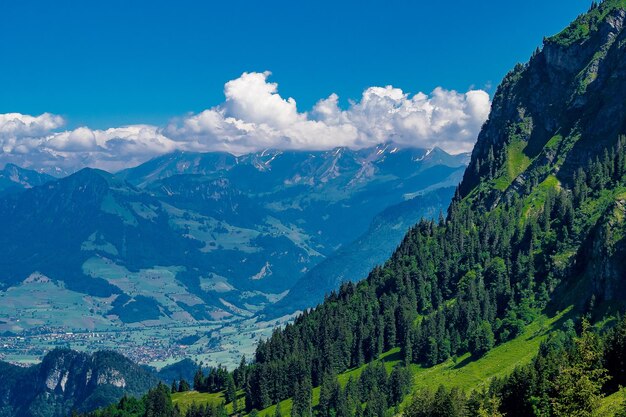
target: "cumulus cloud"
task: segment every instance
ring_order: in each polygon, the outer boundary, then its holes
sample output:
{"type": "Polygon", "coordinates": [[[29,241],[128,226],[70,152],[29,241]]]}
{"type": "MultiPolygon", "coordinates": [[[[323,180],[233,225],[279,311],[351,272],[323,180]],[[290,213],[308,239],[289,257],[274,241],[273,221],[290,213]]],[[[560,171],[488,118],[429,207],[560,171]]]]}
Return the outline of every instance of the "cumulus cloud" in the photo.
{"type": "Polygon", "coordinates": [[[137,125],[99,130],[93,130],[87,127],[81,127],[71,130],[56,132],[56,127],[64,124],[51,125],[37,132],[38,136],[30,134],[24,135],[4,135],[0,119],[0,143],[2,147],[0,154],[0,162],[10,162],[25,167],[52,173],[68,173],[87,166],[115,171],[141,163],[157,155],[174,151],[180,148],[177,143],[160,133],[160,128],[148,125],[137,125]]]}
{"type": "Polygon", "coordinates": [[[298,112],[294,98],[285,99],[279,95],[277,85],[267,81],[270,72],[260,73],[245,73],[238,79],[228,82],[225,87],[226,101],[221,105],[170,123],[164,130],[165,134],[178,141],[190,143],[193,148],[211,150],[225,150],[237,153],[253,151],[269,147],[289,149],[326,149],[338,146],[365,147],[392,140],[402,145],[429,148],[438,146],[449,152],[457,153],[471,150],[480,128],[486,119],[490,108],[489,94],[481,90],[474,90],[463,93],[437,88],[429,95],[419,93],[412,96],[395,87],[371,87],[364,91],[359,101],[351,102],[347,109],[342,110],[339,105],[339,97],[335,94],[319,101],[310,112],[298,112]]]}
{"type": "Polygon", "coordinates": [[[226,151],[239,154],[270,148],[283,149],[328,149],[340,146],[360,148],[391,141],[401,145],[425,148],[439,147],[453,154],[471,150],[481,127],[489,114],[490,102],[488,94],[481,90],[471,90],[465,93],[437,88],[430,94],[419,93],[412,95],[392,86],[367,88],[358,101],[351,101],[345,110],[341,108],[336,93],[318,101],[309,112],[300,112],[294,98],[283,98],[278,91],[278,84],[268,81],[269,72],[259,73],[246,73],[226,83],[224,89],[225,101],[219,105],[196,114],[191,114],[173,120],[165,126],[136,125],[99,130],[82,127],[71,130],[59,131],[66,124],[62,117],[46,113],[39,116],[33,116],[16,113],[0,114],[0,161],[17,163],[34,168],[47,169],[58,166],[69,172],[86,166],[115,170],[138,164],[154,156],[177,150],[201,151],[226,151]]]}
{"type": "Polygon", "coordinates": [[[41,136],[52,130],[60,128],[64,125],[64,121],[62,117],[46,113],[39,116],[34,116],[15,113],[8,113],[4,114],[0,114],[0,148],[3,153],[8,153],[17,152],[19,153],[28,151],[28,142],[33,139],[41,136]]]}

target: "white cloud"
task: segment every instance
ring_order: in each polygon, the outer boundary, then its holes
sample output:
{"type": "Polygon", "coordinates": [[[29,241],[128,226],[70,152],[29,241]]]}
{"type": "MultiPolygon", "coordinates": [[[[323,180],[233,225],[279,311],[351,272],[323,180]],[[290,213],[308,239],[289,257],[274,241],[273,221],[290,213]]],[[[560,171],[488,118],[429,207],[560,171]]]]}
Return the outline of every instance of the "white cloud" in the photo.
{"type": "Polygon", "coordinates": [[[39,116],[33,116],[16,113],[8,113],[4,114],[0,114],[0,150],[4,153],[20,152],[28,152],[28,143],[30,139],[39,137],[52,130],[60,128],[64,125],[64,121],[62,117],[46,113],[39,116]]]}
{"type": "Polygon", "coordinates": [[[87,127],[79,127],[77,129],[56,134],[51,136],[46,139],[45,144],[49,148],[60,151],[78,152],[83,151],[93,151],[96,147],[95,133],[87,127]]]}
{"type": "Polygon", "coordinates": [[[222,107],[231,117],[253,123],[270,125],[275,127],[284,128],[304,120],[307,116],[298,113],[294,98],[283,99],[277,92],[278,84],[266,82],[270,72],[263,73],[245,73],[240,77],[225,84],[224,92],[226,100],[222,107]]]}
{"type": "Polygon", "coordinates": [[[298,112],[295,99],[279,96],[277,83],[268,82],[269,72],[261,73],[246,73],[224,85],[225,102],[210,109],[173,120],[167,126],[136,125],[99,130],[82,127],[72,130],[58,131],[65,124],[62,117],[46,113],[39,116],[33,116],[16,113],[0,114],[0,162],[12,162],[35,168],[61,167],[71,172],[86,165],[111,170],[117,170],[140,163],[152,157],[175,150],[208,151],[220,150],[240,154],[268,148],[291,149],[327,149],[339,146],[358,148],[393,140],[402,145],[429,148],[438,146],[451,153],[470,151],[481,127],[489,114],[490,100],[486,91],[474,90],[462,93],[437,87],[430,95],[419,93],[412,96],[393,86],[367,88],[359,100],[351,102],[346,109],[340,109],[338,96],[334,94],[317,102],[310,112],[298,112]]]}
{"type": "Polygon", "coordinates": [[[170,124],[165,129],[166,134],[179,141],[194,142],[194,148],[208,150],[225,150],[237,153],[253,151],[269,147],[292,149],[327,149],[337,146],[364,147],[391,140],[403,145],[430,148],[438,145],[445,150],[454,153],[471,150],[480,128],[486,119],[490,108],[489,94],[481,90],[473,90],[463,94],[437,87],[430,95],[419,93],[412,96],[393,86],[367,88],[358,102],[351,102],[346,110],[340,109],[336,93],[319,101],[309,113],[299,113],[294,98],[285,99],[278,94],[277,84],[268,82],[269,72],[261,73],[245,73],[238,79],[228,82],[225,87],[226,101],[221,105],[170,124]]]}

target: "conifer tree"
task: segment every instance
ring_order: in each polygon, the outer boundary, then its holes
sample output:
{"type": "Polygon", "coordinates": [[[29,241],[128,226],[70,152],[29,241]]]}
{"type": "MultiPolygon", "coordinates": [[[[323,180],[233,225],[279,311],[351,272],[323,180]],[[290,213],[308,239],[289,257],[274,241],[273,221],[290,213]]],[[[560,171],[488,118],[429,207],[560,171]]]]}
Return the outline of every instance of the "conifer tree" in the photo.
{"type": "Polygon", "coordinates": [[[277,403],[275,408],[274,417],[282,417],[282,412],[280,403],[281,402],[277,403]]]}
{"type": "Polygon", "coordinates": [[[561,369],[553,384],[553,388],[556,394],[552,404],[554,415],[558,417],[572,416],[581,417],[590,417],[594,416],[604,395],[601,390],[603,385],[608,379],[607,370],[602,367],[602,351],[598,335],[591,331],[589,322],[584,318],[582,325],[582,335],[576,339],[576,347],[570,359],[571,363],[561,369]]]}
{"type": "Polygon", "coordinates": [[[182,379],[179,381],[178,392],[185,392],[190,391],[191,388],[189,384],[186,380],[182,379]]]}
{"type": "Polygon", "coordinates": [[[207,387],[206,387],[204,374],[200,366],[198,368],[194,376],[193,383],[193,389],[199,392],[205,392],[207,387]]]}

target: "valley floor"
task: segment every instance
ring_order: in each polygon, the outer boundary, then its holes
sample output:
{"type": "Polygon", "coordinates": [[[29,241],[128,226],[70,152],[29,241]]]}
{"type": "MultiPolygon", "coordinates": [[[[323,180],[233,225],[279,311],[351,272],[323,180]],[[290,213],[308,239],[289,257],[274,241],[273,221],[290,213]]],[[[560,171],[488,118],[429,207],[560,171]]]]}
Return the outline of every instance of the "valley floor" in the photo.
{"type": "Polygon", "coordinates": [[[207,366],[216,366],[220,364],[232,369],[239,364],[242,354],[252,358],[257,343],[260,338],[268,338],[275,327],[287,321],[291,317],[285,317],[268,322],[261,322],[254,319],[208,322],[203,324],[187,325],[175,324],[136,328],[130,326],[108,330],[88,331],[81,329],[51,329],[43,328],[20,334],[0,333],[0,360],[19,365],[26,365],[39,362],[46,351],[59,347],[88,352],[103,350],[113,350],[123,354],[135,362],[160,368],[186,358],[201,361],[207,366]]]}

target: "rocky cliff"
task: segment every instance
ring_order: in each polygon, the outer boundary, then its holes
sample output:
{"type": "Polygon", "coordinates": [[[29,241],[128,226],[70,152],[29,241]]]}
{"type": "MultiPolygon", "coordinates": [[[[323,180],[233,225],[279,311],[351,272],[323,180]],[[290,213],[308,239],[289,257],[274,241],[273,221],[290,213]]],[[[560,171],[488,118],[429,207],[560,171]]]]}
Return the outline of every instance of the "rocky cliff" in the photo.
{"type": "MultiPolygon", "coordinates": [[[[588,12],[580,16],[559,34],[545,39],[542,48],[538,48],[527,64],[517,65],[505,78],[494,96],[491,114],[482,129],[460,188],[460,196],[475,207],[490,210],[496,208],[502,201],[521,196],[526,202],[528,216],[534,209],[541,211],[541,204],[548,190],[565,190],[571,195],[575,194],[575,178],[588,177],[593,161],[600,165],[613,159],[618,142],[623,145],[626,132],[626,56],[626,2],[622,0],[607,0],[598,4],[594,2],[588,12]]],[[[626,242],[624,238],[624,200],[622,190],[613,188],[594,196],[594,203],[589,205],[589,217],[580,222],[580,250],[571,264],[572,274],[566,285],[567,300],[588,300],[591,295],[598,301],[622,301],[626,295],[626,272],[622,263],[626,253],[626,242]]]]}
{"type": "Polygon", "coordinates": [[[40,364],[24,368],[0,362],[0,400],[0,416],[47,417],[66,416],[73,410],[89,410],[107,405],[116,401],[124,395],[141,395],[158,382],[154,375],[117,353],[102,351],[91,355],[63,349],[53,351],[46,355],[40,364]]]}
{"type": "Polygon", "coordinates": [[[549,175],[554,173],[561,181],[570,182],[576,169],[602,153],[605,148],[615,143],[626,128],[626,102],[623,98],[626,93],[626,34],[623,29],[626,13],[623,0],[608,0],[598,5],[594,4],[587,14],[582,15],[562,32],[545,40],[542,48],[537,50],[528,63],[517,65],[505,78],[495,94],[489,119],[483,127],[460,189],[462,197],[474,190],[484,195],[489,203],[497,202],[502,193],[521,190],[529,182],[539,183],[549,175]],[[482,179],[484,184],[477,188],[482,179]]]}

